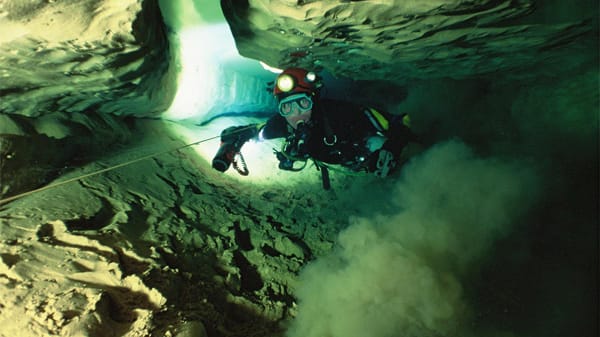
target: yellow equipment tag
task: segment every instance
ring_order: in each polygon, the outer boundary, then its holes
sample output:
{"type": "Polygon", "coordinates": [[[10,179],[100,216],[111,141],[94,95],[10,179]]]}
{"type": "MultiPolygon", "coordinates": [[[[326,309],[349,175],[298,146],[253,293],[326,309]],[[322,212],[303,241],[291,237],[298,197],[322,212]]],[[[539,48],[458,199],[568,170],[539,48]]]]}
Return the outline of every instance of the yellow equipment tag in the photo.
{"type": "Polygon", "coordinates": [[[372,108],[368,108],[365,112],[365,113],[371,122],[375,127],[378,131],[383,132],[388,130],[389,128],[389,122],[381,113],[376,110],[372,108]]]}

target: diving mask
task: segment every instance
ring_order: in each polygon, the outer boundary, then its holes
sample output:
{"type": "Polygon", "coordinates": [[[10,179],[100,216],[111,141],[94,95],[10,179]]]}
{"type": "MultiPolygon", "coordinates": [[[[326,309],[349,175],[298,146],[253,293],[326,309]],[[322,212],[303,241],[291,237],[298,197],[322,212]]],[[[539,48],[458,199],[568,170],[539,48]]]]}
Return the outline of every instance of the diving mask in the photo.
{"type": "Polygon", "coordinates": [[[306,112],[312,109],[313,105],[313,102],[310,96],[305,93],[301,93],[299,94],[295,94],[284,98],[280,101],[278,106],[279,112],[283,117],[287,116],[291,114],[295,105],[297,110],[302,113],[306,112]]]}

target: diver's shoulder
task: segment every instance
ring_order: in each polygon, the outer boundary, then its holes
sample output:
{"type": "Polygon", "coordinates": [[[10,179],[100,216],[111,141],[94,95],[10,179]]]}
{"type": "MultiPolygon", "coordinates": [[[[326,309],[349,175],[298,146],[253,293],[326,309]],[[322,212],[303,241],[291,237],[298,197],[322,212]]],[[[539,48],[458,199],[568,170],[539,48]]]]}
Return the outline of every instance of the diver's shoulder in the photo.
{"type": "Polygon", "coordinates": [[[362,109],[363,107],[359,104],[345,100],[338,99],[332,98],[321,98],[320,101],[321,105],[325,107],[337,108],[338,109],[342,108],[349,109],[362,109]]]}

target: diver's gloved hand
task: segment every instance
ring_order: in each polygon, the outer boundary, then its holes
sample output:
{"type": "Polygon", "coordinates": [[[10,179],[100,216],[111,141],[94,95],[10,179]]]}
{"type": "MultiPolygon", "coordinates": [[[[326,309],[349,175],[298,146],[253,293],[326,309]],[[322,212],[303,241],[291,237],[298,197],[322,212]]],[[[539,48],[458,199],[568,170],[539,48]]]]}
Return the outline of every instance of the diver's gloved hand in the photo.
{"type": "Polygon", "coordinates": [[[234,144],[236,148],[241,148],[242,145],[249,140],[257,136],[258,132],[258,124],[252,124],[244,126],[235,126],[229,127],[225,129],[221,132],[221,142],[226,143],[234,144]]]}
{"type": "Polygon", "coordinates": [[[290,143],[293,147],[293,151],[292,155],[295,157],[299,157],[303,158],[308,156],[308,149],[306,143],[310,136],[311,130],[306,123],[302,122],[297,124],[293,139],[290,143]]]}
{"type": "Polygon", "coordinates": [[[385,149],[378,150],[379,151],[375,169],[373,173],[377,176],[384,178],[388,176],[390,172],[394,169],[397,163],[392,152],[385,149]]]}
{"type": "MultiPolygon", "coordinates": [[[[258,135],[259,124],[251,124],[246,126],[235,126],[226,128],[222,131],[220,136],[221,140],[221,144],[215,156],[212,161],[212,167],[218,171],[225,172],[230,166],[233,163],[237,170],[242,174],[247,175],[247,167],[240,171],[236,165],[236,158],[245,142],[258,135]]],[[[244,166],[243,159],[240,154],[241,160],[244,166]]]]}

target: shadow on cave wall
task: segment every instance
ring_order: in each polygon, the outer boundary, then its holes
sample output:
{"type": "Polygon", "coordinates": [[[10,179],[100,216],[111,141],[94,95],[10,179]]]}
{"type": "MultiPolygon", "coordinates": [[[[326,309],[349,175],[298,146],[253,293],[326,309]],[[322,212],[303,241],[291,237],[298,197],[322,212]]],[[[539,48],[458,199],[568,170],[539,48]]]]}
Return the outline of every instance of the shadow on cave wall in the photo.
{"type": "Polygon", "coordinates": [[[133,117],[117,117],[109,115],[89,112],[79,114],[59,114],[53,127],[62,134],[50,136],[35,130],[36,119],[17,115],[10,117],[19,131],[12,134],[0,134],[0,198],[8,197],[44,186],[53,180],[88,163],[93,162],[112,152],[127,146],[131,138],[133,117]]]}

